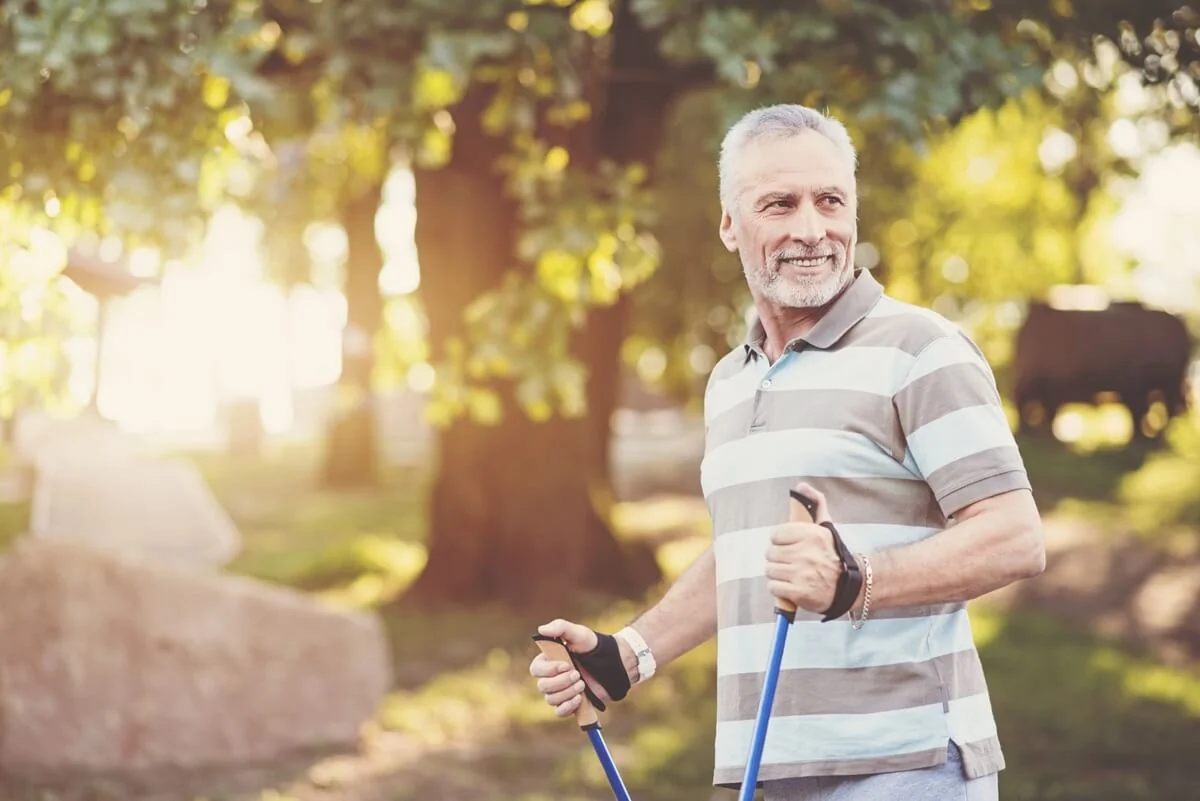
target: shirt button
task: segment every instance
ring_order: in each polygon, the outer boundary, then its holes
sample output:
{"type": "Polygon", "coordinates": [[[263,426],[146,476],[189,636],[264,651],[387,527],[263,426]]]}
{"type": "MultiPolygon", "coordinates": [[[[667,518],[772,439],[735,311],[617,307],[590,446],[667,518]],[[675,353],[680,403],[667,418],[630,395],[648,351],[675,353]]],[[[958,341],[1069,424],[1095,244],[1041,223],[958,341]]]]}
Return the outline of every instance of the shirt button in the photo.
{"type": "Polygon", "coordinates": [[[764,379],[761,385],[762,389],[767,389],[771,387],[773,383],[772,379],[764,379]]]}

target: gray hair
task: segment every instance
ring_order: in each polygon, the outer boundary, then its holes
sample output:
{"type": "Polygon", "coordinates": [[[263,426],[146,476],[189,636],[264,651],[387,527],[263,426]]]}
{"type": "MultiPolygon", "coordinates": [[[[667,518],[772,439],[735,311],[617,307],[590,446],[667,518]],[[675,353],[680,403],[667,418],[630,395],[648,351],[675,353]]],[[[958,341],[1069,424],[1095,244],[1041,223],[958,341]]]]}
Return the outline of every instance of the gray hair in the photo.
{"type": "Polygon", "coordinates": [[[767,136],[790,137],[807,130],[815,131],[830,140],[847,160],[853,173],[857,168],[857,153],[849,132],[841,122],[814,109],[798,104],[779,104],[756,109],[747,113],[728,130],[721,146],[718,168],[719,174],[719,195],[723,207],[730,208],[732,199],[732,177],[743,149],[753,141],[767,136]]]}

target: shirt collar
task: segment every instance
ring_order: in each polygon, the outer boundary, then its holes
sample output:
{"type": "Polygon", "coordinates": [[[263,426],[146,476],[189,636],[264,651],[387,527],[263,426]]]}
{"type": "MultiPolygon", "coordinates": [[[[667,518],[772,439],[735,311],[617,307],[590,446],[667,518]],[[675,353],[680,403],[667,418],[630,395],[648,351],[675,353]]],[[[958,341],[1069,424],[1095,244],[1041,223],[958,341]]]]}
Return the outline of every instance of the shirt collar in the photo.
{"type": "MultiPolygon", "coordinates": [[[[882,287],[868,270],[859,269],[849,286],[834,300],[825,313],[809,332],[790,341],[785,350],[797,350],[802,343],[820,349],[831,348],[852,328],[868,314],[882,296],[882,287]]],[[[759,319],[755,316],[743,345],[747,357],[761,351],[765,343],[765,331],[759,319]]]]}

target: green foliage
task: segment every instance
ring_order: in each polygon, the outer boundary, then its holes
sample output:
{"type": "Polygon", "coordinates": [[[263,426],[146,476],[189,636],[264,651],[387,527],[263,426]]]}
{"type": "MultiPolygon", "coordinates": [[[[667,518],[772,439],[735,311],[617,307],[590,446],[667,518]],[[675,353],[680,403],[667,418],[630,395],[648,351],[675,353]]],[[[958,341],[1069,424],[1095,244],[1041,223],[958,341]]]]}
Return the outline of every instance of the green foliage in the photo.
{"type": "MultiPolygon", "coordinates": [[[[487,132],[508,142],[509,190],[524,208],[521,244],[508,263],[517,280],[490,282],[501,289],[472,306],[472,340],[437,373],[440,381],[475,375],[483,385],[498,371],[519,381],[527,409],[540,416],[557,393],[559,409],[574,415],[581,366],[571,364],[570,337],[588,313],[651,281],[664,252],[671,255],[663,286],[675,287],[680,269],[704,275],[676,294],[691,321],[671,329],[662,321],[644,330],[673,354],[667,373],[686,384],[689,373],[674,364],[707,365],[729,335],[730,314],[710,316],[712,292],[729,293],[739,273],[707,245],[687,244],[680,232],[712,230],[712,202],[703,195],[720,132],[750,106],[787,98],[827,107],[852,121],[858,139],[869,148],[896,148],[900,165],[874,165],[875,174],[910,178],[920,150],[945,128],[982,107],[999,108],[1038,81],[1057,43],[1105,32],[1153,81],[1172,73],[1164,92],[1173,107],[1188,106],[1193,23],[1152,3],[1132,10],[1107,2],[1077,9],[1067,2],[1025,6],[933,0],[828,0],[785,11],[755,3],[684,0],[425,1],[400,4],[367,0],[261,3],[250,0],[123,0],[106,4],[0,0],[0,48],[7,54],[0,87],[0,198],[40,208],[53,200],[65,235],[91,229],[180,249],[197,231],[196,220],[230,196],[270,223],[265,245],[273,274],[286,284],[306,280],[311,268],[303,234],[315,222],[338,221],[338,208],[378,186],[398,160],[435,168],[451,156],[460,101],[471,92],[488,94],[479,115],[487,132]],[[604,132],[605,97],[616,77],[607,71],[611,50],[628,31],[616,23],[628,10],[668,62],[656,80],[701,93],[703,127],[676,129],[654,194],[638,171],[580,156],[575,143],[604,132]],[[522,348],[531,330],[553,333],[546,347],[522,348]],[[655,203],[663,213],[655,220],[644,212],[655,203]]],[[[1043,227],[1020,245],[1058,270],[1066,257],[1060,236],[1043,227]]],[[[446,386],[447,409],[490,417],[497,404],[463,386],[446,386]]],[[[1021,191],[1065,215],[1069,203],[1049,184],[1035,191],[1027,181],[1021,191]]],[[[879,190],[863,207],[879,218],[902,195],[879,190]]],[[[962,250],[961,242],[930,242],[935,259],[962,250]]],[[[943,193],[958,203],[965,186],[943,193]]]]}
{"type": "Polygon", "coordinates": [[[60,203],[64,224],[78,230],[119,233],[129,241],[148,241],[178,253],[196,232],[195,222],[203,210],[195,186],[225,145],[223,129],[241,102],[267,97],[255,71],[270,39],[258,14],[259,4],[235,0],[176,2],[172,0],[115,0],[103,4],[70,0],[0,1],[0,52],[5,53],[0,94],[0,201],[42,205],[53,199],[60,203]]]}
{"type": "MultiPolygon", "coordinates": [[[[1060,41],[1043,36],[1044,28],[1031,22],[1019,26],[1040,53],[1020,75],[1037,79],[1003,101],[975,109],[964,104],[954,126],[946,125],[919,96],[905,99],[927,121],[922,132],[909,129],[901,116],[880,113],[879,101],[859,102],[849,68],[839,68],[846,86],[838,96],[799,91],[790,96],[810,101],[827,99],[859,144],[859,263],[875,269],[895,296],[935,308],[967,324],[999,369],[1008,361],[1012,334],[1026,298],[1042,296],[1051,285],[1082,280],[1105,285],[1115,296],[1130,296],[1130,256],[1117,248],[1109,235],[1123,180],[1172,139],[1194,135],[1195,111],[1178,104],[1165,84],[1146,87],[1110,40],[1060,41]],[[1122,140],[1112,134],[1117,129],[1135,134],[1122,140]]],[[[716,143],[691,131],[722,131],[733,112],[776,97],[760,87],[752,96],[731,100],[721,90],[694,95],[677,109],[671,129],[681,132],[666,144],[659,159],[660,223],[656,230],[666,254],[663,269],[638,297],[637,337],[626,350],[631,363],[645,354],[666,354],[660,382],[686,397],[710,364],[743,336],[742,314],[750,302],[737,256],[726,253],[717,238],[716,176],[710,169],[699,175],[695,164],[716,162],[716,143]]],[[[974,20],[1000,31],[1000,17],[990,11],[974,20]]],[[[1101,30],[1110,23],[1080,18],[1072,22],[1101,30]]],[[[900,79],[900,86],[926,87],[930,82],[900,79]]],[[[999,40],[967,39],[986,50],[999,40]]],[[[890,77],[875,77],[875,86],[887,87],[890,77]]],[[[881,89],[880,99],[896,90],[881,89]]]]}
{"type": "Polygon", "coordinates": [[[38,220],[19,214],[16,209],[0,205],[0,229],[6,233],[0,240],[0,420],[12,419],[18,409],[30,406],[53,407],[64,402],[70,366],[62,341],[82,332],[81,323],[88,317],[87,301],[60,277],[66,262],[66,252],[56,236],[38,220]]]}
{"type": "Polygon", "coordinates": [[[731,99],[731,112],[768,99],[801,99],[808,104],[833,106],[853,116],[861,125],[880,128],[909,140],[923,138],[931,120],[954,120],[977,107],[996,104],[1041,77],[1031,51],[1008,24],[991,27],[975,25],[976,12],[965,6],[951,9],[941,2],[843,2],[827,0],[805,9],[761,9],[751,4],[717,5],[681,0],[633,0],[646,25],[663,30],[662,50],[677,64],[711,64],[717,76],[728,86],[758,91],[738,92],[731,99]]]}
{"type": "Polygon", "coordinates": [[[890,219],[878,240],[892,291],[909,300],[925,303],[949,291],[965,298],[994,303],[1009,298],[1041,295],[1047,286],[1071,280],[1076,252],[1074,239],[1078,200],[1060,178],[1046,175],[1036,155],[1053,112],[1034,95],[995,111],[986,110],[973,115],[931,148],[929,157],[914,163],[907,214],[890,219]]]}
{"type": "Polygon", "coordinates": [[[534,420],[544,421],[556,413],[572,418],[586,413],[586,367],[571,351],[572,336],[586,320],[589,308],[610,306],[646,281],[658,266],[658,243],[647,231],[653,220],[653,196],[646,187],[646,170],[638,164],[621,167],[608,162],[593,171],[571,168],[567,149],[535,141],[502,161],[511,194],[519,200],[523,224],[515,258],[531,266],[529,273],[509,272],[498,289],[481,294],[464,312],[467,338],[450,342],[437,368],[439,378],[429,410],[429,420],[443,426],[465,411],[477,423],[494,424],[504,413],[497,393],[485,385],[497,379],[514,381],[518,407],[534,420]]]}
{"type": "Polygon", "coordinates": [[[1163,90],[1137,91],[1135,76],[1110,43],[1101,42],[1085,55],[1065,49],[1047,74],[1042,91],[1030,91],[997,109],[982,109],[933,142],[925,159],[895,147],[892,157],[912,176],[903,191],[884,194],[885,206],[873,206],[864,234],[878,247],[891,292],[905,299],[929,305],[969,325],[997,365],[1007,363],[1013,327],[1019,322],[1021,305],[1029,298],[1043,298],[1051,285],[1067,283],[1098,283],[1117,297],[1128,297],[1131,258],[1110,236],[1122,176],[1134,175],[1140,162],[1166,145],[1171,136],[1169,104],[1163,90]],[[1136,132],[1133,145],[1117,146],[1113,133],[1122,124],[1136,132]]]}
{"type": "Polygon", "coordinates": [[[1145,85],[1160,87],[1176,109],[1193,111],[1200,106],[1200,93],[1197,89],[1197,65],[1200,61],[1200,41],[1195,34],[1200,22],[1200,13],[1193,7],[1174,0],[1150,0],[1134,3],[1123,0],[1088,0],[1084,2],[1069,0],[1008,0],[997,2],[982,0],[978,5],[992,8],[984,16],[1019,21],[1020,28],[1038,44],[1045,58],[1051,61],[1065,49],[1090,54],[1099,36],[1116,46],[1115,54],[1139,74],[1145,85]]]}

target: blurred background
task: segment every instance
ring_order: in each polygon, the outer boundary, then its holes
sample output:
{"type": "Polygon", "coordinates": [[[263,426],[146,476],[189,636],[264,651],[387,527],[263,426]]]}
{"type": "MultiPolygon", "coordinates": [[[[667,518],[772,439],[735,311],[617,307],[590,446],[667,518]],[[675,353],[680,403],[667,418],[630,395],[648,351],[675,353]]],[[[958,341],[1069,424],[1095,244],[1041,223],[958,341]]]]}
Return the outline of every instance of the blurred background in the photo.
{"type": "MultiPolygon", "coordinates": [[[[1196,344],[1200,335],[1200,12],[1171,1],[820,0],[802,4],[677,0],[0,0],[0,725],[0,786],[4,799],[473,799],[606,799],[611,793],[585,737],[546,708],[527,673],[535,625],[558,615],[612,630],[646,607],[706,545],[710,530],[698,483],[706,373],[745,333],[749,303],[739,262],[719,245],[715,158],[725,128],[754,106],[788,100],[825,108],[849,126],[861,153],[858,261],[896,297],[937,310],[969,331],[993,363],[1047,525],[1047,573],[972,604],[972,617],[1009,766],[1001,776],[1002,799],[1200,799],[1200,381],[1196,344]]],[[[715,647],[706,644],[604,716],[606,739],[636,799],[732,798],[711,788],[715,647]]]]}

